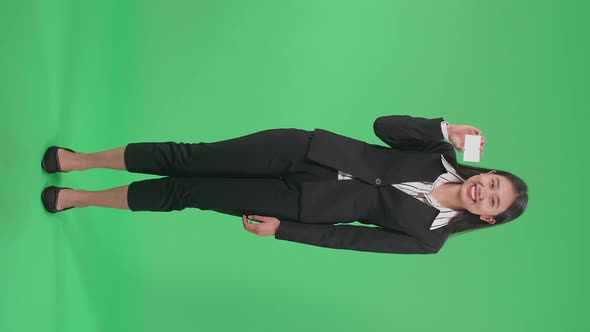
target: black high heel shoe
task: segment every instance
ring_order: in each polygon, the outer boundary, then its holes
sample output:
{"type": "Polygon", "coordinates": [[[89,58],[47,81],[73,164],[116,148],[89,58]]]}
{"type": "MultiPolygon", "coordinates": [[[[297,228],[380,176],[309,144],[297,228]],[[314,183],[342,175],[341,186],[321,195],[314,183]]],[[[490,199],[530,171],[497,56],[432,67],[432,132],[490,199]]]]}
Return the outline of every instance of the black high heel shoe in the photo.
{"type": "Polygon", "coordinates": [[[75,153],[73,150],[66,148],[55,146],[51,146],[46,150],[41,163],[41,166],[44,171],[51,174],[52,173],[63,172],[61,169],[57,152],[60,148],[75,153]]]}
{"type": "Polygon", "coordinates": [[[64,188],[52,186],[45,188],[42,193],[41,198],[44,208],[50,213],[55,213],[65,211],[74,207],[65,208],[61,210],[57,210],[57,204],[59,193],[62,189],[72,189],[70,188],[64,188]]]}

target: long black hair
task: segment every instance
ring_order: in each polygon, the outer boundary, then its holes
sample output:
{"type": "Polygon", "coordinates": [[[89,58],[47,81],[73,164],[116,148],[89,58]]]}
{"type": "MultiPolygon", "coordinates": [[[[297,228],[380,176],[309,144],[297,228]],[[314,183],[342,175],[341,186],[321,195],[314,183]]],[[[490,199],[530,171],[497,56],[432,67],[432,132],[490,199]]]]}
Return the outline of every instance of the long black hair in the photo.
{"type": "MultiPolygon", "coordinates": [[[[502,213],[494,217],[496,221],[494,224],[490,224],[480,219],[480,216],[472,213],[468,211],[464,211],[450,220],[448,227],[448,236],[452,234],[488,227],[504,224],[515,219],[521,215],[527,207],[528,201],[528,188],[525,182],[520,178],[508,172],[496,170],[494,174],[505,176],[512,184],[515,190],[515,202],[502,213]]],[[[454,167],[459,174],[466,180],[473,176],[492,171],[491,169],[476,167],[455,163],[454,167]]]]}

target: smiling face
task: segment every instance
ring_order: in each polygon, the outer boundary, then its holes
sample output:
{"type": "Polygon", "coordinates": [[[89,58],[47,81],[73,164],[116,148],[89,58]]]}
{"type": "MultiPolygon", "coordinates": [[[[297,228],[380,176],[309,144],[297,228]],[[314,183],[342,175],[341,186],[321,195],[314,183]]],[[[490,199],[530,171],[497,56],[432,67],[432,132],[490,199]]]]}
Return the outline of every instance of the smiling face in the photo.
{"type": "Polygon", "coordinates": [[[493,170],[491,172],[473,176],[463,183],[460,190],[461,200],[465,209],[474,214],[480,215],[481,219],[491,224],[496,223],[493,217],[502,213],[515,202],[515,191],[511,182],[507,177],[495,174],[493,170]]]}

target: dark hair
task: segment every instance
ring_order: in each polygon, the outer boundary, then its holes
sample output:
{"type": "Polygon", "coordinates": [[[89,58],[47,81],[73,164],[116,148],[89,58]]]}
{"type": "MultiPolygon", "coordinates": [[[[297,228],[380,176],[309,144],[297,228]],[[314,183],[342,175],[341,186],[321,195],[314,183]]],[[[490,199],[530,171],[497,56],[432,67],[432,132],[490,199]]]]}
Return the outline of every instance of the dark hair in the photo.
{"type": "MultiPolygon", "coordinates": [[[[515,202],[503,212],[495,217],[496,223],[490,224],[480,219],[480,216],[467,211],[463,211],[458,215],[452,218],[449,224],[447,236],[453,234],[477,229],[486,227],[490,227],[504,224],[515,219],[521,215],[527,207],[528,201],[528,188],[524,181],[518,177],[508,172],[496,170],[496,174],[504,176],[510,180],[514,187],[515,191],[515,202]]],[[[492,171],[491,169],[469,166],[456,163],[454,166],[457,172],[466,180],[473,176],[492,171]]]]}

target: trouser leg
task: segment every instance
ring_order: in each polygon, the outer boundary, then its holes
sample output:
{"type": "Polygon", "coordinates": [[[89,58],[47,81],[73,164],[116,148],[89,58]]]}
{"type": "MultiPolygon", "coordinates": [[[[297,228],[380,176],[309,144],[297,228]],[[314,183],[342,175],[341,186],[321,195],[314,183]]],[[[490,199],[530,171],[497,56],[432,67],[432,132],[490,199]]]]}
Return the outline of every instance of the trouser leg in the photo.
{"type": "Polygon", "coordinates": [[[279,179],[212,178],[204,178],[192,177],[188,178],[170,177],[140,181],[130,184],[127,197],[130,210],[135,211],[164,211],[181,210],[185,208],[198,208],[202,210],[212,210],[227,214],[239,216],[243,214],[256,214],[292,220],[299,220],[299,191],[295,189],[284,181],[279,179]]]}
{"type": "Polygon", "coordinates": [[[180,177],[220,177],[243,178],[263,177],[280,178],[284,176],[289,168],[298,161],[304,160],[310,137],[312,132],[298,129],[271,129],[228,140],[211,143],[176,143],[172,142],[154,143],[132,143],[126,146],[124,157],[126,168],[131,172],[180,177]]]}

